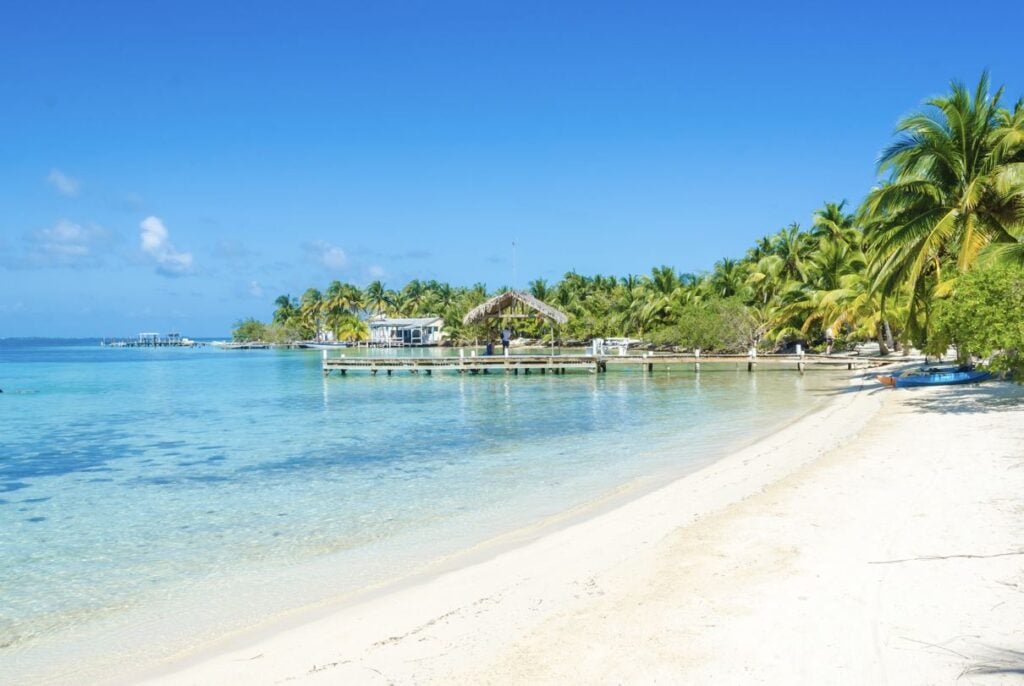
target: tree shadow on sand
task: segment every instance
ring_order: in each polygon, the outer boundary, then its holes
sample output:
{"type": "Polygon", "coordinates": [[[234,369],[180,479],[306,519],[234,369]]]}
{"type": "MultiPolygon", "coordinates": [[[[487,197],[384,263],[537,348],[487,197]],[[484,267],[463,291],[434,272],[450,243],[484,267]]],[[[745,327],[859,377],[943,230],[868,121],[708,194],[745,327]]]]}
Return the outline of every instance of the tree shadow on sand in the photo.
{"type": "Polygon", "coordinates": [[[1004,411],[1017,411],[1024,410],[1024,386],[1003,382],[993,382],[988,384],[923,388],[897,389],[903,396],[902,401],[911,407],[925,411],[947,414],[981,414],[1004,411]]]}
{"type": "Polygon", "coordinates": [[[859,393],[874,394],[897,394],[905,405],[928,412],[955,414],[982,414],[991,412],[1024,410],[1024,385],[1010,382],[994,381],[982,384],[900,388],[893,389],[877,382],[876,378],[881,372],[875,370],[852,377],[860,383],[852,383],[827,390],[825,394],[839,396],[859,393]]]}

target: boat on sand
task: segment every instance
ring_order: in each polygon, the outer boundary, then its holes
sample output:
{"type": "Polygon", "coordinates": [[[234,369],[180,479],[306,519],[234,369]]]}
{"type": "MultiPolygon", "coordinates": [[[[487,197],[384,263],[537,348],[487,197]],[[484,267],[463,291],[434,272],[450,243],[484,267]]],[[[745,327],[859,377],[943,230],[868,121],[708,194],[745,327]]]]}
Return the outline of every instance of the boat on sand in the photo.
{"type": "Polygon", "coordinates": [[[970,383],[977,383],[988,379],[992,376],[990,372],[977,370],[963,370],[955,368],[946,369],[935,368],[922,370],[912,370],[899,375],[880,375],[876,377],[879,382],[890,387],[910,387],[965,384],[970,383]]]}

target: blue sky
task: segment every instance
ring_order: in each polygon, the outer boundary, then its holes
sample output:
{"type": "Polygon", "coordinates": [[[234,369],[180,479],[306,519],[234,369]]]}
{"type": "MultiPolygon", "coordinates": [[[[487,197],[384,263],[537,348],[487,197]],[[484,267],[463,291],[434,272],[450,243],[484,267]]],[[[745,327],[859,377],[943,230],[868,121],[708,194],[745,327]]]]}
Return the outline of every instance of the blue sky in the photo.
{"type": "Polygon", "coordinates": [[[956,78],[974,82],[985,67],[1014,100],[1024,93],[1024,53],[1019,49],[1020,6],[1010,2],[985,13],[958,3],[733,3],[689,9],[684,3],[518,2],[89,3],[37,1],[6,5],[0,31],[0,335],[129,335],[141,330],[178,330],[188,336],[225,335],[241,316],[270,317],[274,297],[338,279],[364,284],[378,277],[393,287],[415,278],[498,286],[512,281],[511,241],[518,243],[518,280],[556,278],[572,268],[583,273],[642,273],[661,263],[700,272],[724,256],[738,256],[758,237],[794,221],[805,224],[824,200],[858,201],[875,180],[874,162],[898,119],[956,78]]]}

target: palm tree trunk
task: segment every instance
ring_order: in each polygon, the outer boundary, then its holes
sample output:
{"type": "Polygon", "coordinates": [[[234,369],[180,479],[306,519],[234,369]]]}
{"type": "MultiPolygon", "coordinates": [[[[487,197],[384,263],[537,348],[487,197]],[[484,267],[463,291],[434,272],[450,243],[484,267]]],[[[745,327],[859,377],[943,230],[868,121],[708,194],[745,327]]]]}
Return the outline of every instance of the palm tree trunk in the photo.
{"type": "Polygon", "coordinates": [[[876,326],[876,337],[879,347],[879,354],[882,356],[889,355],[890,349],[886,342],[885,329],[881,323],[876,326]]]}
{"type": "Polygon", "coordinates": [[[883,324],[885,335],[885,340],[887,345],[889,349],[895,349],[895,345],[891,328],[889,321],[887,319],[883,319],[882,326],[883,324]]]}

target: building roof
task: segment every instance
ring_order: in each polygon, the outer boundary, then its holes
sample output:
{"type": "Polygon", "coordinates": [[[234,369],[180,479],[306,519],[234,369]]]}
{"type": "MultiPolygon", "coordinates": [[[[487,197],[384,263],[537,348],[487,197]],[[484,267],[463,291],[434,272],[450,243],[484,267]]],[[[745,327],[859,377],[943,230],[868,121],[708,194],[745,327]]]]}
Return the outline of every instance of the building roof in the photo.
{"type": "Polygon", "coordinates": [[[525,292],[510,290],[494,297],[469,311],[463,319],[463,324],[468,325],[476,324],[491,318],[506,316],[513,316],[517,310],[523,311],[532,310],[538,314],[558,324],[564,324],[568,322],[568,315],[525,292]]]}
{"type": "Polygon", "coordinates": [[[409,328],[433,325],[439,321],[443,323],[442,317],[433,317],[409,318],[386,318],[388,317],[370,319],[369,324],[370,327],[386,327],[409,328]]]}

